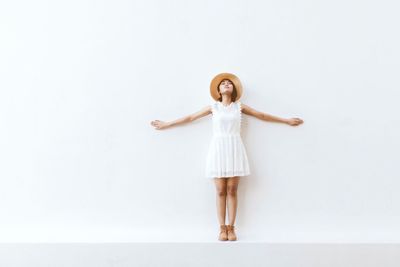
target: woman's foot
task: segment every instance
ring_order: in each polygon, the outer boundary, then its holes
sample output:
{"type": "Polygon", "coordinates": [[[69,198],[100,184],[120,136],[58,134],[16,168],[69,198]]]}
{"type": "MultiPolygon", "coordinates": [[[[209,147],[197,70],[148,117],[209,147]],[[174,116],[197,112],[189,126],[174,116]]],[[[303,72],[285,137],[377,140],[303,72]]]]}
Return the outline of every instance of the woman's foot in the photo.
{"type": "Polygon", "coordinates": [[[227,231],[227,236],[229,241],[236,241],[237,239],[237,237],[235,233],[235,227],[232,225],[226,225],[227,231]]]}
{"type": "Polygon", "coordinates": [[[220,225],[220,230],[219,239],[220,241],[224,241],[228,240],[227,227],[227,225],[220,225]]]}

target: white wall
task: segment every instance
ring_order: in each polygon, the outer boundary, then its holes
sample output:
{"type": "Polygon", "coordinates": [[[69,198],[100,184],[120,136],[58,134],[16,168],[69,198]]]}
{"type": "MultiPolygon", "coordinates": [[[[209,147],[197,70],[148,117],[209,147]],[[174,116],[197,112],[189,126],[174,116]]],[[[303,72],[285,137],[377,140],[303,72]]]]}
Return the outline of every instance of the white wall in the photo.
{"type": "Polygon", "coordinates": [[[394,1],[256,1],[252,0],[216,1],[89,1],[1,1],[0,8],[0,241],[121,241],[175,239],[215,239],[218,225],[215,203],[215,187],[212,180],[204,177],[205,158],[212,133],[211,115],[184,126],[157,131],[149,124],[152,119],[172,120],[197,111],[210,103],[209,82],[218,72],[232,72],[238,75],[244,86],[242,102],[258,110],[282,117],[301,117],[305,123],[298,127],[266,122],[245,115],[242,134],[248,153],[252,175],[241,179],[239,187],[239,204],[236,224],[239,236],[247,240],[290,241],[400,241],[399,157],[399,65],[398,4],[394,1]]]}

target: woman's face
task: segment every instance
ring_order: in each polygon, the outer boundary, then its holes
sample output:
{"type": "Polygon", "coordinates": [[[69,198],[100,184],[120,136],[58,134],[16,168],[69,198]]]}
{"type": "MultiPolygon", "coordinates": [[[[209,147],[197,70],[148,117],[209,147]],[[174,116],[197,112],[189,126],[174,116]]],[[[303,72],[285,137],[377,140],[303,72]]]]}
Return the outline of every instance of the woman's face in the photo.
{"type": "Polygon", "coordinates": [[[233,90],[233,85],[231,81],[227,79],[226,79],[222,81],[219,87],[219,88],[221,95],[226,94],[232,94],[233,90]]]}

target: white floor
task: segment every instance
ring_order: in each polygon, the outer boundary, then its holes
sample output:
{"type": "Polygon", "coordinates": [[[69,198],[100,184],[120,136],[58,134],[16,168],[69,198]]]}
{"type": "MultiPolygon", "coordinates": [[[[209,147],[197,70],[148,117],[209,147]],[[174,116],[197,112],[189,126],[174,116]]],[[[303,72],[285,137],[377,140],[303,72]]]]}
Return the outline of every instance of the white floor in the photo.
{"type": "Polygon", "coordinates": [[[0,244],[0,266],[9,267],[41,267],[45,266],[58,267],[70,266],[77,267],[92,267],[153,266],[171,267],[184,266],[227,266],[231,267],[238,266],[264,267],[268,266],[279,267],[312,267],[316,266],[333,267],[400,267],[400,244],[299,244],[235,242],[183,243],[176,242],[150,243],[73,243],[11,244],[0,244]]]}
{"type": "MultiPolygon", "coordinates": [[[[210,228],[203,225],[182,227],[173,228],[170,224],[163,229],[158,228],[116,227],[73,225],[30,224],[29,225],[3,225],[0,228],[0,243],[117,243],[176,243],[210,243],[218,241],[217,239],[219,228],[216,226],[210,228]]],[[[269,243],[273,244],[280,243],[289,244],[293,243],[310,244],[320,243],[335,244],[400,244],[400,233],[392,229],[379,229],[373,230],[360,228],[356,230],[351,228],[345,229],[317,229],[301,230],[292,228],[278,229],[268,228],[252,227],[236,227],[238,242],[245,243],[269,243]]]]}
{"type": "Polygon", "coordinates": [[[311,267],[315,266],[332,267],[373,267],[400,267],[400,245],[399,238],[391,228],[386,231],[364,232],[359,231],[325,232],[315,230],[311,232],[281,231],[272,231],[260,233],[245,229],[237,228],[238,241],[217,241],[218,229],[206,229],[198,227],[170,229],[162,231],[155,229],[137,229],[84,227],[39,225],[33,225],[29,228],[14,226],[0,228],[0,267],[34,267],[38,266],[61,267],[66,266],[83,267],[155,266],[227,266],[231,267],[238,266],[311,267]]]}

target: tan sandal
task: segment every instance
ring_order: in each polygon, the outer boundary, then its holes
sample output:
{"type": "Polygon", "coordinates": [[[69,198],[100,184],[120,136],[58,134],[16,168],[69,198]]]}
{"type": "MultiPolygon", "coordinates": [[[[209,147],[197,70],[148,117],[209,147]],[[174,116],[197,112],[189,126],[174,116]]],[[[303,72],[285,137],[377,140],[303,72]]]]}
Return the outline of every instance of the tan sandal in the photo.
{"type": "Polygon", "coordinates": [[[228,225],[226,226],[227,230],[228,240],[231,241],[236,241],[237,239],[237,237],[235,233],[235,227],[232,225],[228,225]]]}
{"type": "Polygon", "coordinates": [[[219,238],[217,238],[221,241],[227,241],[228,239],[227,229],[227,225],[220,225],[220,231],[219,238]]]}

